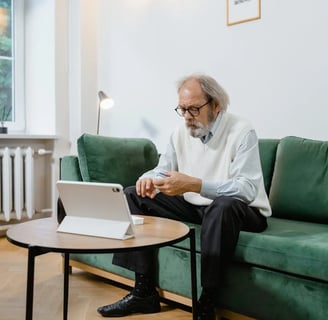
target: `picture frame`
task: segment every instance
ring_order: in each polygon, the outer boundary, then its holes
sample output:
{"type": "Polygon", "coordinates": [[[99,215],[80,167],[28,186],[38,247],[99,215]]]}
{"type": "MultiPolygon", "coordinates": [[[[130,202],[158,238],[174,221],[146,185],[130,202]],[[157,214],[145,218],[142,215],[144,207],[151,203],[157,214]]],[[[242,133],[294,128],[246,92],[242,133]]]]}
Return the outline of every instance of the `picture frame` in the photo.
{"type": "Polygon", "coordinates": [[[261,18],[261,0],[226,0],[226,5],[227,25],[230,26],[251,21],[256,20],[261,18]]]}

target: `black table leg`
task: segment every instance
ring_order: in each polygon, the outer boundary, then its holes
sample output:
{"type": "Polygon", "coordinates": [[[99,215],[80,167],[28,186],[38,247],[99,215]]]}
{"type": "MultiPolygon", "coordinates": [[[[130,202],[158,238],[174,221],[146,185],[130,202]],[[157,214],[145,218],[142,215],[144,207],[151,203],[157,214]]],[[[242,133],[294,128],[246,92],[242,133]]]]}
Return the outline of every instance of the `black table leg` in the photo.
{"type": "Polygon", "coordinates": [[[35,257],[39,255],[41,255],[48,252],[48,251],[40,249],[39,247],[35,246],[29,246],[28,249],[28,261],[27,280],[26,301],[26,315],[25,319],[28,320],[32,320],[33,316],[33,306],[34,286],[34,281],[35,261],[35,257]]]}
{"type": "Polygon", "coordinates": [[[195,229],[191,228],[189,233],[190,241],[190,254],[191,274],[191,280],[192,300],[192,310],[193,320],[197,320],[197,303],[198,299],[197,292],[197,284],[196,263],[196,254],[195,233],[195,229]]]}
{"type": "Polygon", "coordinates": [[[38,254],[38,252],[37,248],[33,247],[29,247],[28,250],[28,261],[27,280],[26,301],[26,315],[25,319],[28,320],[32,320],[33,316],[33,305],[34,285],[34,276],[35,262],[35,258],[38,254]]]}
{"type": "Polygon", "coordinates": [[[64,256],[64,288],[63,313],[63,319],[66,320],[67,320],[68,306],[68,298],[69,280],[69,253],[65,253],[64,256]]]}

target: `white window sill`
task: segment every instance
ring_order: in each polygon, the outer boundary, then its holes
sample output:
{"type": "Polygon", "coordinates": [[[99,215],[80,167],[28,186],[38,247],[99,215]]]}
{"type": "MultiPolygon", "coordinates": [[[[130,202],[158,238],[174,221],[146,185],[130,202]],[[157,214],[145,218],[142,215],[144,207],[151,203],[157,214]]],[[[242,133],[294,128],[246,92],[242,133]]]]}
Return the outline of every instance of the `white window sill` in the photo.
{"type": "Polygon", "coordinates": [[[18,134],[12,134],[8,133],[10,134],[0,134],[0,140],[18,140],[16,139],[25,140],[57,140],[59,137],[56,135],[44,135],[18,134]]]}

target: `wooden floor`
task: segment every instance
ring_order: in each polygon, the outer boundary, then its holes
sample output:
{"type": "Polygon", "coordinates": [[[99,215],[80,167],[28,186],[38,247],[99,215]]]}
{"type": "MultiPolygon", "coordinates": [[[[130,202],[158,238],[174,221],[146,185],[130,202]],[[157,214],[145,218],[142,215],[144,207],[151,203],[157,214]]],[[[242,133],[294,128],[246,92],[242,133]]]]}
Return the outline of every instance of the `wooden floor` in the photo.
{"type": "MultiPolygon", "coordinates": [[[[13,245],[8,242],[5,237],[0,237],[0,320],[16,320],[25,319],[26,280],[27,266],[27,249],[21,248],[13,245]]],[[[69,295],[68,320],[84,320],[103,319],[96,312],[97,307],[103,305],[114,302],[121,298],[129,292],[124,289],[116,287],[105,281],[99,278],[75,269],[70,279],[69,295]]],[[[60,254],[53,253],[49,253],[36,258],[35,269],[34,306],[34,320],[53,320],[62,319],[63,282],[62,265],[62,260],[60,254]]],[[[189,320],[192,319],[191,313],[171,305],[162,304],[162,312],[156,314],[142,315],[135,315],[123,318],[136,320],[159,319],[189,320]]]]}

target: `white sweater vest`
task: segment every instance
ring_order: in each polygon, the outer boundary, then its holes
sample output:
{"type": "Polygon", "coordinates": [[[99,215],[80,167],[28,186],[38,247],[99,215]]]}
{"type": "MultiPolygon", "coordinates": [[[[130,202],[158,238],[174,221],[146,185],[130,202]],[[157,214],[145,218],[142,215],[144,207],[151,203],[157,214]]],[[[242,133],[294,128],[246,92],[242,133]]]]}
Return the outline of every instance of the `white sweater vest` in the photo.
{"type": "MultiPolygon", "coordinates": [[[[176,153],[179,171],[188,175],[199,178],[205,181],[225,181],[234,177],[229,176],[230,172],[229,168],[230,164],[234,159],[242,140],[252,127],[247,121],[232,114],[224,112],[217,131],[207,144],[203,144],[199,138],[195,138],[190,135],[185,125],[178,128],[173,135],[173,142],[176,153]]],[[[263,178],[262,182],[258,189],[258,193],[255,199],[250,205],[258,208],[263,215],[267,216],[271,215],[271,211],[267,196],[264,189],[263,178]]],[[[188,192],[184,194],[185,200],[196,205],[209,205],[213,200],[203,197],[199,193],[188,192]]]]}

